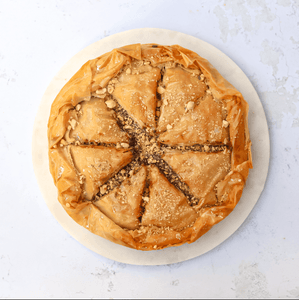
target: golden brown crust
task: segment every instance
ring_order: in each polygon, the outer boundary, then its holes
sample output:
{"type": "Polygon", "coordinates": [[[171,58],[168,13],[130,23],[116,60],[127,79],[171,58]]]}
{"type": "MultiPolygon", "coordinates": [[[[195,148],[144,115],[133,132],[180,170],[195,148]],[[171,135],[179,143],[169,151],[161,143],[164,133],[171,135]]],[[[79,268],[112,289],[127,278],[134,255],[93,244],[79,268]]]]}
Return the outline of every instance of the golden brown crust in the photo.
{"type": "MultiPolygon", "coordinates": [[[[160,249],[171,246],[193,242],[226,217],[236,206],[241,196],[250,168],[252,168],[251,145],[248,128],[248,105],[240,93],[213,68],[208,61],[189,50],[177,45],[169,46],[135,44],[116,49],[86,63],[82,67],[61,90],[52,104],[48,127],[49,154],[50,170],[58,190],[58,199],[69,215],[78,223],[94,233],[116,243],[132,248],[144,250],[160,249]],[[173,145],[179,143],[185,146],[198,143],[216,143],[226,144],[231,147],[230,157],[231,165],[230,171],[223,174],[217,179],[216,188],[208,189],[201,196],[202,198],[197,207],[189,207],[196,216],[191,218],[189,225],[160,227],[159,222],[146,227],[146,222],[136,229],[136,218],[139,212],[135,212],[135,221],[131,221],[131,228],[122,228],[120,223],[106,211],[106,215],[95,203],[89,201],[95,193],[94,188],[86,198],[86,182],[83,175],[90,174],[85,170],[84,163],[74,157],[77,150],[84,149],[82,142],[97,142],[97,133],[84,132],[84,128],[78,125],[84,116],[79,116],[76,110],[77,104],[88,107],[95,97],[102,99],[102,94],[107,88],[107,95],[114,93],[116,99],[123,102],[132,117],[143,126],[155,126],[152,113],[156,107],[154,91],[160,78],[157,72],[159,65],[169,63],[169,74],[178,71],[171,68],[174,62],[179,68],[179,73],[190,74],[185,77],[190,81],[197,99],[193,99],[191,94],[182,101],[176,114],[180,115],[191,100],[198,100],[190,112],[183,116],[189,120],[185,124],[181,117],[176,117],[181,124],[172,126],[172,131],[167,129],[167,124],[158,125],[163,141],[173,145]],[[114,77],[127,66],[137,69],[141,67],[133,64],[139,60],[149,62],[150,67],[142,67],[139,71],[144,78],[142,89],[148,90],[145,103],[138,112],[129,108],[128,98],[121,96],[123,89],[122,85],[126,80],[124,75],[120,82],[109,86],[114,77]],[[213,109],[216,113],[210,119],[200,115],[200,107],[209,96],[202,85],[193,74],[201,74],[212,98],[206,109],[213,109]],[[197,134],[193,131],[187,132],[186,124],[190,124],[192,114],[205,120],[199,125],[203,134],[197,134]],[[215,135],[208,130],[209,122],[215,127],[220,127],[221,120],[230,125],[221,126],[215,135]],[[79,126],[73,129],[71,121],[79,126]]],[[[101,184],[118,169],[129,163],[133,156],[125,143],[122,153],[128,153],[107,174],[102,170],[96,175],[101,184]]],[[[99,140],[99,142],[115,143],[124,138],[123,142],[128,143],[127,135],[120,131],[112,119],[116,132],[116,139],[111,135],[106,135],[111,139],[99,140]]],[[[127,77],[132,77],[126,84],[131,84],[136,78],[128,70],[127,77]]],[[[167,112],[162,105],[161,111],[167,118],[167,112]]],[[[104,156],[100,154],[95,154],[96,160],[104,156]]],[[[95,146],[90,149],[96,149],[102,146],[95,146]]],[[[105,136],[104,131],[98,136],[105,136]]],[[[89,122],[87,117],[84,122],[89,122]]],[[[94,156],[89,153],[89,158],[94,156]]]]}
{"type": "Polygon", "coordinates": [[[200,100],[198,100],[199,103],[191,101],[193,108],[189,110],[185,113],[181,113],[181,116],[177,118],[177,121],[171,124],[171,128],[164,132],[159,137],[159,141],[160,141],[169,145],[182,144],[186,145],[199,144],[203,144],[207,143],[211,144],[216,143],[223,143],[228,137],[228,129],[223,126],[224,117],[223,114],[223,105],[220,101],[216,101],[211,94],[208,94],[200,100]]]}
{"type": "Polygon", "coordinates": [[[82,177],[82,183],[84,186],[84,190],[85,192],[83,196],[88,200],[92,200],[92,198],[98,193],[100,185],[102,185],[117,172],[123,167],[127,165],[131,161],[132,157],[132,152],[122,149],[118,149],[99,146],[69,146],[71,155],[70,159],[73,163],[74,167],[77,172],[82,177]]]}
{"type": "Polygon", "coordinates": [[[122,183],[120,187],[116,188],[110,193],[95,202],[94,205],[98,207],[102,212],[119,226],[133,230],[139,228],[139,220],[141,208],[142,196],[146,180],[146,168],[144,165],[137,173],[128,178],[122,183]]]}
{"type": "Polygon", "coordinates": [[[157,82],[160,78],[160,70],[147,65],[137,66],[132,68],[128,68],[127,71],[120,75],[116,84],[115,82],[115,88],[112,95],[117,99],[120,104],[139,124],[142,127],[148,126],[155,127],[156,94],[157,82]]]}
{"type": "Polygon", "coordinates": [[[113,115],[113,111],[109,110],[106,105],[104,99],[93,98],[89,101],[82,102],[80,106],[80,110],[72,113],[69,122],[72,127],[69,135],[70,139],[74,139],[75,143],[77,141],[81,143],[92,143],[115,143],[128,142],[129,138],[127,134],[120,129],[113,115]]]}
{"type": "Polygon", "coordinates": [[[150,166],[150,172],[149,176],[150,182],[149,195],[149,199],[146,205],[141,224],[147,226],[151,225],[161,227],[168,227],[172,229],[180,229],[187,226],[195,221],[197,217],[196,212],[188,204],[187,199],[182,192],[178,190],[172,185],[169,182],[161,173],[156,166],[150,166]]]}
{"type": "Polygon", "coordinates": [[[163,99],[161,109],[161,116],[159,119],[157,131],[160,133],[166,130],[168,124],[175,128],[177,121],[177,119],[181,119],[185,112],[186,105],[190,102],[194,102],[204,96],[206,90],[206,86],[203,81],[200,81],[196,75],[198,74],[188,72],[180,67],[171,67],[166,69],[163,79],[163,83],[165,90],[163,94],[163,99]]]}
{"type": "Polygon", "coordinates": [[[182,179],[189,187],[193,195],[199,198],[203,199],[207,196],[208,202],[211,202],[211,198],[213,195],[213,190],[216,184],[222,180],[228,174],[230,167],[230,154],[222,152],[216,153],[188,152],[183,153],[176,151],[171,151],[162,156],[162,157],[182,179]]]}

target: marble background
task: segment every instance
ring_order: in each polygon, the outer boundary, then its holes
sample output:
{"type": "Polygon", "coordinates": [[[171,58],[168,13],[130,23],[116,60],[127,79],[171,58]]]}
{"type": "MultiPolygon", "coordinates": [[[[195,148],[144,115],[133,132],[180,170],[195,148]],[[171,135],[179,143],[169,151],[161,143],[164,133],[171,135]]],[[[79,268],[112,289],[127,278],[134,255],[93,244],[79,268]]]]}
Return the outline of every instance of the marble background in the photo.
{"type": "Polygon", "coordinates": [[[299,298],[299,136],[299,0],[210,0],[202,1],[146,0],[142,1],[72,0],[47,0],[7,1],[0,2],[0,80],[1,102],[0,132],[1,192],[0,227],[0,298],[30,297],[117,298],[153,298],[157,297],[170,298],[257,298],[282,297],[299,298]],[[140,27],[153,27],[175,30],[195,36],[214,45],[235,61],[247,75],[257,90],[265,110],[269,126],[271,145],[271,158],[268,178],[265,189],[253,211],[236,233],[219,246],[206,254],[186,262],[171,265],[146,267],[121,264],[102,257],[90,251],[76,241],[64,231],[51,214],[41,196],[33,171],[31,159],[31,145],[33,124],[40,100],[48,84],[61,67],[76,53],[90,44],[104,37],[119,32],[140,27]]]}

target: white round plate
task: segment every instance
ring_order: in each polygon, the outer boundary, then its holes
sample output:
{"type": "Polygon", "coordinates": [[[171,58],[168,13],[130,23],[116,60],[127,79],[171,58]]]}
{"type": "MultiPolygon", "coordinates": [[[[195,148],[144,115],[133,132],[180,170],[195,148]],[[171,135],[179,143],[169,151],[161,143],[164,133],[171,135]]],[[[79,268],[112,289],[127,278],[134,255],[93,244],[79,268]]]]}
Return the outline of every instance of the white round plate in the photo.
{"type": "Polygon", "coordinates": [[[107,258],[124,263],[140,265],[158,265],[176,263],[196,257],[207,252],[220,244],[236,231],[248,216],[256,203],[264,187],[268,171],[270,152],[269,132],[265,115],[262,105],[256,92],[250,81],[239,67],[226,55],[211,45],[195,37],[177,32],[163,29],[143,28],[128,31],[112,35],[92,44],[81,51],[68,61],[53,79],[44,94],[35,120],[32,145],[33,164],[37,180],[47,205],[56,219],[69,234],[82,244],[93,251],[107,258]],[[231,83],[242,93],[250,108],[249,115],[249,127],[252,144],[252,151],[254,168],[250,172],[241,200],[232,213],[224,220],[215,226],[207,233],[194,243],[155,251],[144,252],[135,250],[115,244],[92,233],[79,225],[70,218],[57,200],[57,191],[49,171],[47,140],[47,125],[51,104],[60,90],[65,84],[80,68],[86,62],[116,48],[126,45],[137,43],[155,43],[165,45],[171,45],[178,44],[195,52],[206,59],[231,83]]]}

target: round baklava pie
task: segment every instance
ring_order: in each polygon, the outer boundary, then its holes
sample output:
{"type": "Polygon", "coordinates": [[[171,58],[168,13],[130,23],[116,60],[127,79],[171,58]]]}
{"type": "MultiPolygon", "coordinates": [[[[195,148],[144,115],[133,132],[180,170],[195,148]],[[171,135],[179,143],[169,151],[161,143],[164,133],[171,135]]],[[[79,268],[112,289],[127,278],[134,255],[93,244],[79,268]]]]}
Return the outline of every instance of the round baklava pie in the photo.
{"type": "Polygon", "coordinates": [[[49,158],[50,170],[58,191],[58,200],[71,218],[91,232],[115,243],[140,250],[154,250],[193,242],[230,214],[240,199],[249,171],[252,165],[248,124],[248,105],[240,93],[213,68],[209,62],[195,53],[178,45],[168,46],[153,44],[135,44],[116,49],[89,61],[66,83],[52,104],[48,126],[49,158]]]}

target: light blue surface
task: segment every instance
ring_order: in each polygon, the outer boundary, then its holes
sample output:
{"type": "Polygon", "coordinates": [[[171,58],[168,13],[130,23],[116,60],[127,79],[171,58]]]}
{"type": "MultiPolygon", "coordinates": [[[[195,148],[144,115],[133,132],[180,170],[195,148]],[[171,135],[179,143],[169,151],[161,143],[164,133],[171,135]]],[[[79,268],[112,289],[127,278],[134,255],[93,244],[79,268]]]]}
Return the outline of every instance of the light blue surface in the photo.
{"type": "Polygon", "coordinates": [[[0,131],[1,186],[0,233],[0,298],[27,297],[103,297],[109,298],[134,297],[184,297],[188,298],[205,297],[299,297],[299,241],[299,200],[298,180],[299,176],[299,61],[298,57],[299,41],[299,1],[282,0],[272,1],[127,1],[31,1],[3,1],[0,5],[0,74],[1,106],[0,131]],[[91,43],[111,34],[140,27],[154,27],[175,30],[195,36],[212,44],[233,59],[249,77],[260,97],[268,119],[271,143],[271,158],[268,180],[262,195],[250,216],[235,234],[218,247],[204,255],[186,262],[167,266],[149,267],[124,265],[104,258],[88,250],[72,238],[55,220],[43,200],[33,173],[31,158],[31,138],[34,120],[41,97],[52,78],[71,57],[91,43]]]}

